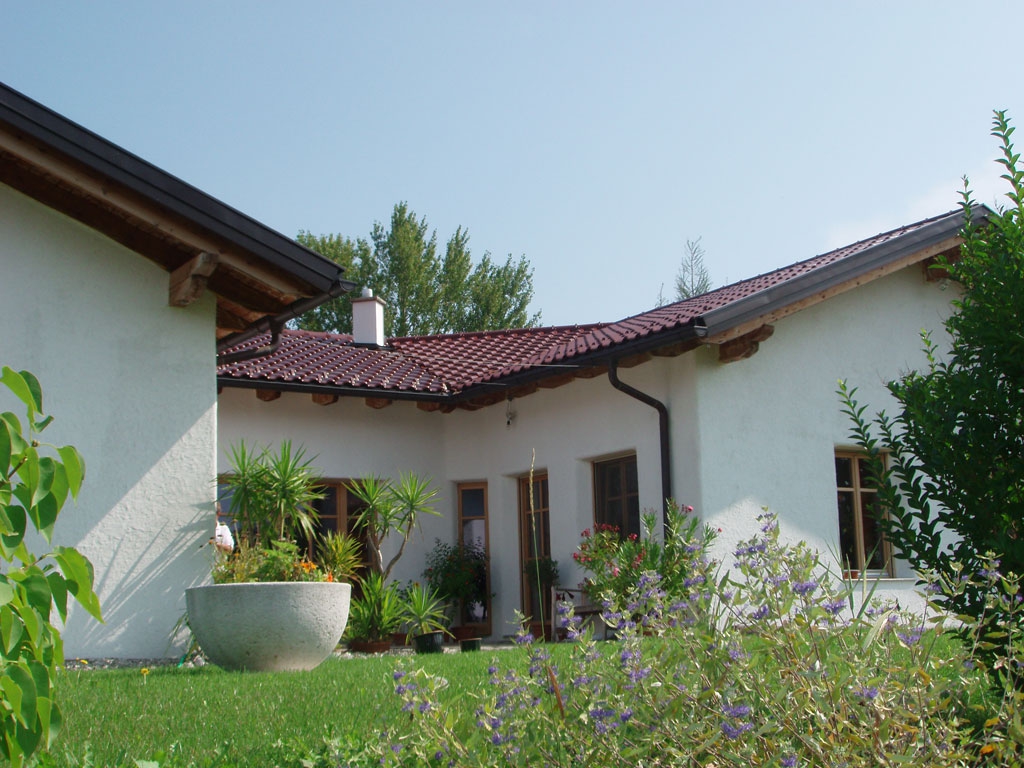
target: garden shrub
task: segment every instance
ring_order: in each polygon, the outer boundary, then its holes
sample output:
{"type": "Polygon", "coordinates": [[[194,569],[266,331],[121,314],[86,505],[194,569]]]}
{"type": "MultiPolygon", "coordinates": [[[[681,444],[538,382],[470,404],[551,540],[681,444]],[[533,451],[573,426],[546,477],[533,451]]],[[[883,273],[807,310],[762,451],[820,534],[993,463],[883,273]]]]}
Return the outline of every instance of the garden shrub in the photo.
{"type": "MultiPolygon", "coordinates": [[[[995,112],[993,135],[1001,141],[1003,177],[1010,185],[1007,209],[989,214],[983,226],[972,220],[972,194],[965,188],[962,205],[966,220],[959,258],[940,261],[939,265],[963,290],[944,326],[951,340],[949,352],[943,352],[925,335],[928,369],[908,373],[887,384],[898,405],[894,416],[880,413],[871,421],[855,398],[855,389],[841,382],[840,395],[853,424],[852,437],[870,457],[887,517],[880,521],[895,553],[920,571],[934,571],[948,580],[957,575],[953,565],[970,574],[981,570],[988,553],[995,553],[1006,572],[1024,573],[1024,338],[1020,331],[1024,323],[1024,173],[1011,141],[1013,130],[1003,112],[995,112]],[[889,466],[886,470],[877,457],[884,450],[889,466]]],[[[1005,625],[1006,618],[993,612],[984,579],[970,582],[965,589],[935,595],[948,611],[1005,625]]]]}
{"type": "MultiPolygon", "coordinates": [[[[698,545],[685,558],[691,581],[685,596],[669,598],[660,575],[647,570],[620,599],[609,601],[605,616],[616,629],[618,640],[600,644],[580,628],[570,605],[561,606],[562,625],[576,642],[568,662],[553,663],[548,650],[523,631],[517,637],[522,649],[500,657],[510,664],[494,663],[475,707],[446,707],[444,678],[402,667],[394,673],[394,688],[409,716],[375,728],[364,740],[327,742],[313,758],[307,752],[302,765],[556,766],[583,765],[620,766],[842,766],[1015,764],[1021,753],[1020,706],[1008,678],[1005,697],[980,720],[971,703],[984,700],[985,682],[957,641],[928,626],[942,622],[939,616],[913,616],[894,606],[876,606],[855,616],[849,610],[848,584],[833,579],[815,552],[804,544],[782,545],[774,516],[765,515],[758,535],[737,546],[732,570],[722,577],[698,545]]],[[[1020,581],[989,574],[1014,604],[1020,581]]],[[[1018,674],[1015,660],[1002,657],[1007,676],[1018,674]]]]}
{"type": "Polygon", "coordinates": [[[0,753],[16,768],[38,749],[49,747],[61,728],[61,713],[53,695],[53,680],[64,661],[61,635],[53,623],[53,609],[61,622],[66,621],[69,595],[96,619],[101,620],[99,601],[93,590],[92,564],[73,548],[58,546],[42,557],[30,551],[24,537],[31,526],[49,546],[57,518],[69,496],[76,499],[86,471],[82,458],[73,446],[54,447],[41,443],[38,436],[53,420],[44,415],[40,384],[30,372],[3,367],[0,382],[25,406],[24,424],[13,412],[0,412],[0,558],[3,563],[0,574],[0,753]]]}

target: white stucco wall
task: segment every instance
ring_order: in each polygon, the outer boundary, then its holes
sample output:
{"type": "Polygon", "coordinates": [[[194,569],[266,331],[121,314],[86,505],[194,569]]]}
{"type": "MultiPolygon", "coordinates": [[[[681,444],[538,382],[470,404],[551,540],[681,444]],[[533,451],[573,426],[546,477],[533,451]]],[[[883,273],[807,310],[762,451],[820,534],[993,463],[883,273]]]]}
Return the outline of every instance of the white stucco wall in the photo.
{"type": "MultiPolygon", "coordinates": [[[[199,547],[212,533],[216,431],[214,300],[210,295],[184,310],[167,306],[168,274],[151,262],[84,226],[0,184],[0,304],[3,308],[0,364],[32,371],[42,383],[45,410],[56,418],[44,436],[49,443],[76,445],[86,461],[86,480],[77,504],[67,506],[56,528],[55,543],[76,546],[96,567],[95,581],[106,623],[100,626],[82,611],[73,611],[64,633],[67,656],[157,657],[175,653],[167,647],[171,630],[184,610],[184,588],[200,582],[209,572],[208,556],[199,547]]],[[[0,409],[15,409],[12,400],[0,400],[0,409]]]]}
{"type": "MultiPolygon", "coordinates": [[[[711,524],[724,530],[715,553],[729,566],[736,542],[757,533],[756,518],[764,505],[779,516],[783,537],[806,540],[825,555],[839,551],[834,464],[834,449],[855,446],[849,438],[850,425],[835,391],[840,378],[858,388],[857,398],[872,413],[895,405],[883,383],[906,371],[926,366],[920,338],[922,327],[931,329],[937,342],[944,338],[941,322],[948,312],[952,293],[924,280],[920,267],[912,267],[834,298],[777,322],[774,334],[751,359],[720,365],[713,350],[698,350],[695,359],[698,369],[701,512],[711,524]]],[[[897,578],[880,582],[877,596],[898,596],[902,604],[922,605],[913,595],[913,574],[905,563],[897,563],[897,578]]]]}

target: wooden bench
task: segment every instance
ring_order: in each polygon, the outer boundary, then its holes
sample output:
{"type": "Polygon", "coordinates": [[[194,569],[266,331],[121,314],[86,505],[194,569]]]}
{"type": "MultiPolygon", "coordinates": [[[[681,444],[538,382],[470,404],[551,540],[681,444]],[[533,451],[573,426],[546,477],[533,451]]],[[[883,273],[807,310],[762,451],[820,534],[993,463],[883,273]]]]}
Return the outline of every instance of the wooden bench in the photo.
{"type": "MultiPolygon", "coordinates": [[[[575,616],[579,618],[581,627],[588,622],[592,624],[596,620],[600,620],[603,609],[600,605],[593,604],[584,589],[559,586],[552,586],[550,595],[552,636],[555,642],[565,638],[565,629],[559,624],[558,603],[568,603],[572,605],[575,616]]],[[[603,639],[607,639],[607,626],[601,621],[603,639]]]]}

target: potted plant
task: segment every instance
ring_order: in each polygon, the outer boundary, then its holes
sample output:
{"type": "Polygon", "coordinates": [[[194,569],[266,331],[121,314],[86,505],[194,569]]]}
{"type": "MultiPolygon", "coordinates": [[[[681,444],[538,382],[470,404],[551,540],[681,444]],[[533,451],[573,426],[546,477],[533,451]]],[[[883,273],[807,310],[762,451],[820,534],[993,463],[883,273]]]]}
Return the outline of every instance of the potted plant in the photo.
{"type": "Polygon", "coordinates": [[[401,592],[397,585],[386,583],[382,574],[370,573],[361,583],[361,595],[352,601],[347,629],[345,635],[350,650],[358,652],[380,653],[390,649],[393,634],[401,627],[406,618],[405,606],[401,597],[401,592]]]}
{"type": "Polygon", "coordinates": [[[426,585],[417,585],[408,591],[405,603],[405,621],[408,627],[407,632],[414,642],[417,653],[437,653],[442,651],[444,637],[447,633],[447,618],[443,599],[437,592],[426,585]]]}
{"type": "Polygon", "coordinates": [[[452,605],[457,615],[462,617],[463,625],[454,629],[455,637],[461,640],[476,635],[478,628],[468,624],[470,605],[486,603],[488,595],[487,574],[488,556],[482,542],[478,540],[453,544],[438,540],[426,559],[425,577],[429,585],[446,601],[452,605]]]}
{"type": "MultiPolygon", "coordinates": [[[[334,570],[325,570],[304,555],[295,540],[315,540],[316,513],[311,503],[320,497],[317,485],[319,478],[301,448],[294,451],[286,440],[276,453],[249,450],[243,442],[232,450],[233,472],[226,480],[238,526],[237,547],[218,547],[212,585],[186,589],[187,622],[196,640],[210,661],[227,669],[270,670],[312,669],[330,655],[344,631],[348,617],[351,586],[338,580],[334,570]]],[[[338,576],[350,575],[338,569],[338,576]]]]}

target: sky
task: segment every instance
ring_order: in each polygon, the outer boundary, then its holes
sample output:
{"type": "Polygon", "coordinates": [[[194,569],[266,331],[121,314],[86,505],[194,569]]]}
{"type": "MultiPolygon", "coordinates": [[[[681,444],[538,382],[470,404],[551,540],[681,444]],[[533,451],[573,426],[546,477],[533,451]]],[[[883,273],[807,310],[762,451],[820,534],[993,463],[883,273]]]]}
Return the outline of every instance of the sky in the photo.
{"type": "Polygon", "coordinates": [[[1018,46],[1024,3],[1012,1],[760,2],[397,2],[180,0],[170,3],[0,0],[0,81],[292,238],[301,230],[364,237],[402,201],[427,220],[442,246],[460,225],[469,230],[472,255],[527,257],[534,269],[534,311],[546,326],[614,321],[654,308],[660,290],[670,297],[687,241],[701,238],[710,277],[716,286],[751,277],[913,221],[954,209],[965,174],[981,203],[996,204],[1004,192],[991,125],[994,108],[1024,120],[1018,46]]]}

